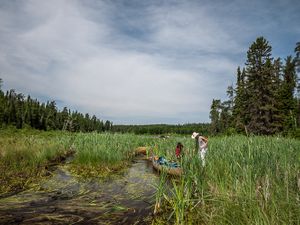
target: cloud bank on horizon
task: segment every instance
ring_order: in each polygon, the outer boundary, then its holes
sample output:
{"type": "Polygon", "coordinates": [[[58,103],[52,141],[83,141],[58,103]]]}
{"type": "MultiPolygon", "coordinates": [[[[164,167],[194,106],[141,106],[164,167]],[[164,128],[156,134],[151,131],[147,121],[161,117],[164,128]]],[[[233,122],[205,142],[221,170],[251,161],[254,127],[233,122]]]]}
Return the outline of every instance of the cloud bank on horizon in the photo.
{"type": "Polygon", "coordinates": [[[83,1],[60,0],[46,1],[33,0],[25,1],[8,1],[0,1],[0,77],[4,82],[4,89],[12,89],[43,100],[56,100],[59,106],[66,106],[72,110],[93,114],[102,119],[107,119],[116,124],[134,124],[208,122],[210,107],[213,98],[226,99],[226,87],[235,83],[236,67],[244,65],[249,45],[259,36],[264,36],[273,47],[273,56],[284,58],[293,53],[296,42],[300,40],[300,2],[295,0],[253,1],[247,3],[243,1],[141,1],[95,1],[91,0],[83,1]]]}

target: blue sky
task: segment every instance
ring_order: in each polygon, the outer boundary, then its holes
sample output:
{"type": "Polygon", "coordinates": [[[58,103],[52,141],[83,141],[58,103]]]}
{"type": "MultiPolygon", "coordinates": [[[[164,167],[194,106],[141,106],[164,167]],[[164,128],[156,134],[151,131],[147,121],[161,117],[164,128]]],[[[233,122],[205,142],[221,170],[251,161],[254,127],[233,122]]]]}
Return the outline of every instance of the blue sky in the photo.
{"type": "Polygon", "coordinates": [[[226,99],[226,87],[235,83],[236,68],[244,66],[247,50],[258,36],[264,36],[273,48],[273,57],[284,57],[294,54],[295,43],[300,41],[300,0],[279,0],[229,1],[225,0],[209,1],[173,1],[169,0],[161,1],[139,0],[133,1],[59,0],[46,1],[34,0],[20,1],[0,0],[0,77],[4,81],[3,90],[12,88],[21,93],[28,94],[42,101],[55,100],[59,107],[66,106],[72,110],[77,110],[84,113],[94,114],[101,119],[110,120],[115,124],[141,124],[162,123],[177,124],[197,122],[209,122],[209,113],[212,99],[226,99]]]}

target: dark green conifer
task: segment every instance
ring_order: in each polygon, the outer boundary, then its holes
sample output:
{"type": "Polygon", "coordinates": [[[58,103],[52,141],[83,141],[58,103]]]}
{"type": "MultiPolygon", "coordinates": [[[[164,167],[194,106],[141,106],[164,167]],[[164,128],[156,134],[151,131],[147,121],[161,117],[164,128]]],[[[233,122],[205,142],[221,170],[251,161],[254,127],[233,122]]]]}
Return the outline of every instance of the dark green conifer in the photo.
{"type": "Polygon", "coordinates": [[[276,81],[273,64],[273,59],[271,56],[272,47],[271,47],[266,39],[260,36],[250,47],[247,53],[246,72],[246,80],[245,87],[247,98],[247,106],[245,111],[247,120],[247,128],[251,133],[258,134],[271,134],[276,133],[279,129],[276,122],[277,118],[276,117],[279,113],[276,107],[276,94],[274,89],[276,81]]]}

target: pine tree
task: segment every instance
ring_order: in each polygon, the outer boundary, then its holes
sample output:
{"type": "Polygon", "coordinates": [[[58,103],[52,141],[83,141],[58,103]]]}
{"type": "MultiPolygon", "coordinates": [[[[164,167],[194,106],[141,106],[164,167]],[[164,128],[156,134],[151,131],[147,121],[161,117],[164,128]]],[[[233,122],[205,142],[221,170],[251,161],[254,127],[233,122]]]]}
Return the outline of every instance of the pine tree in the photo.
{"type": "Polygon", "coordinates": [[[39,107],[39,103],[36,99],[32,101],[32,106],[31,110],[32,108],[31,115],[31,127],[35,128],[36,129],[40,129],[40,117],[39,110],[40,112],[39,107]]]}
{"type": "Polygon", "coordinates": [[[106,131],[109,131],[111,129],[112,125],[112,123],[111,122],[107,120],[104,125],[106,131]]]}
{"type": "Polygon", "coordinates": [[[233,123],[236,130],[236,131],[240,132],[244,131],[245,121],[246,121],[245,114],[246,99],[245,92],[245,70],[243,67],[242,73],[240,67],[238,67],[237,72],[237,76],[236,87],[234,91],[235,93],[233,109],[233,123]]]}
{"type": "Polygon", "coordinates": [[[24,111],[24,98],[23,94],[17,94],[16,97],[15,102],[14,100],[16,111],[16,128],[20,129],[23,128],[24,122],[25,122],[24,111]]]}
{"type": "Polygon", "coordinates": [[[220,111],[219,124],[220,132],[224,133],[228,133],[231,127],[233,127],[233,114],[234,96],[234,89],[232,85],[227,87],[227,95],[229,99],[225,101],[220,104],[220,111]]]}
{"type": "Polygon", "coordinates": [[[284,99],[282,98],[283,72],[283,68],[282,63],[280,58],[277,58],[273,63],[273,76],[274,80],[272,84],[273,86],[273,95],[275,99],[275,101],[273,105],[275,109],[275,113],[273,113],[273,126],[276,127],[277,131],[282,131],[284,128],[284,120],[285,114],[283,110],[282,110],[284,102],[284,99]]]}
{"type": "Polygon", "coordinates": [[[60,130],[69,130],[67,129],[68,127],[69,122],[70,124],[69,117],[69,112],[67,108],[68,107],[64,107],[62,111],[61,112],[57,114],[58,128],[60,130]]]}
{"type": "MultiPolygon", "coordinates": [[[[298,73],[300,73],[300,42],[297,42],[296,45],[295,51],[296,55],[295,60],[295,65],[298,73]]],[[[297,111],[297,125],[299,128],[300,124],[300,84],[298,79],[297,81],[297,89],[298,93],[297,100],[297,106],[298,104],[297,108],[296,113],[297,111]]]]}
{"type": "Polygon", "coordinates": [[[281,107],[282,113],[284,117],[284,121],[283,121],[285,131],[291,130],[292,129],[296,127],[296,117],[297,101],[295,97],[294,97],[296,85],[297,83],[297,78],[295,68],[295,60],[293,60],[292,56],[288,56],[285,61],[286,61],[283,71],[283,79],[281,89],[281,96],[282,103],[281,107]]]}
{"type": "Polygon", "coordinates": [[[298,72],[300,72],[300,42],[298,42],[297,41],[295,51],[296,55],[295,62],[296,60],[295,64],[297,68],[298,72]]]}
{"type": "Polygon", "coordinates": [[[267,40],[260,36],[250,47],[247,53],[246,72],[246,82],[245,84],[247,99],[246,115],[249,119],[247,126],[249,131],[255,134],[272,134],[277,132],[278,128],[276,122],[276,117],[278,114],[278,109],[274,106],[276,103],[276,96],[274,88],[276,81],[274,73],[272,60],[271,54],[272,48],[269,44],[267,40]]]}
{"type": "Polygon", "coordinates": [[[2,90],[2,82],[3,82],[1,78],[0,79],[0,126],[1,128],[4,122],[4,110],[5,108],[4,109],[5,103],[4,94],[2,90]]]}
{"type": "Polygon", "coordinates": [[[47,130],[56,130],[57,128],[57,109],[55,101],[50,101],[52,102],[47,102],[46,107],[46,124],[47,130]]]}
{"type": "Polygon", "coordinates": [[[210,129],[212,134],[216,134],[220,132],[220,117],[221,105],[221,101],[218,99],[213,99],[211,107],[210,115],[211,123],[210,129]]]}

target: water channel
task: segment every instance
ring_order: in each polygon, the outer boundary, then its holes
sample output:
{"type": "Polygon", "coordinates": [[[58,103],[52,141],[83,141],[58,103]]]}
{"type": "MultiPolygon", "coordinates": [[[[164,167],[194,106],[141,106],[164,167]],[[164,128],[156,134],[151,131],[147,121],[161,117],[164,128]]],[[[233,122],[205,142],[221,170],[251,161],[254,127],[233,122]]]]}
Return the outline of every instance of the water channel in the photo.
{"type": "Polygon", "coordinates": [[[52,168],[53,175],[43,180],[35,187],[13,195],[0,198],[0,224],[147,224],[151,223],[154,202],[155,186],[159,180],[158,174],[154,171],[150,162],[142,159],[135,159],[131,166],[126,170],[105,179],[84,179],[72,175],[68,169],[69,162],[52,168]]]}

